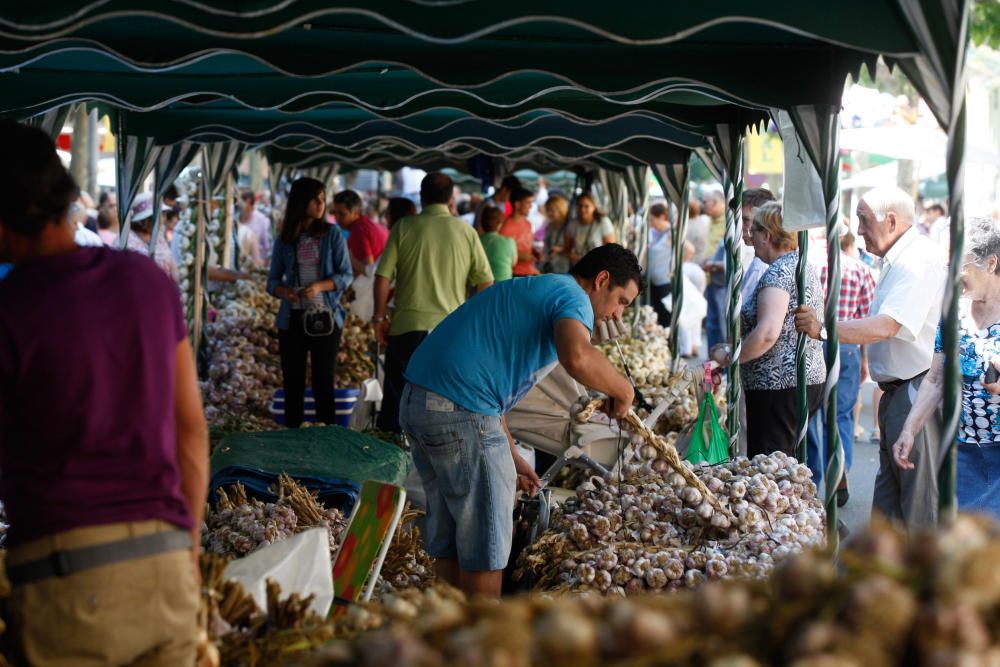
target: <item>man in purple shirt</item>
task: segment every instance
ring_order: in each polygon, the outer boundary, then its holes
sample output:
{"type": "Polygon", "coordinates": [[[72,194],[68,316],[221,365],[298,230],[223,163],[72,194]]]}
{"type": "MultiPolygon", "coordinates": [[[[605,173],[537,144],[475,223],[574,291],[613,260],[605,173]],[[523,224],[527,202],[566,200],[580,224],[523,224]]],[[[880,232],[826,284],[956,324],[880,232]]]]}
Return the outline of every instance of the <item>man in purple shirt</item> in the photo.
{"type": "Polygon", "coordinates": [[[200,528],[207,492],[208,442],[193,357],[175,284],[151,260],[136,253],[76,246],[66,213],[78,190],[44,132],[0,120],[0,142],[17,160],[0,161],[0,260],[15,266],[0,288],[0,494],[10,521],[6,571],[12,583],[8,634],[13,664],[117,664],[170,665],[193,664],[196,655],[198,595],[196,565],[200,528]]]}

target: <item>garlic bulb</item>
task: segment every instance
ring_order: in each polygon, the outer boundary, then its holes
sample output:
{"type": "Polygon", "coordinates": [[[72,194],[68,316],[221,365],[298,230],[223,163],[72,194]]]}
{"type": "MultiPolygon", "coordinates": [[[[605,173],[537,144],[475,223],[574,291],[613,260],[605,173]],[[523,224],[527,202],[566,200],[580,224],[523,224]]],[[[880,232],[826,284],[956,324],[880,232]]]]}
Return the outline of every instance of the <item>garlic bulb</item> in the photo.
{"type": "MultiPolygon", "coordinates": [[[[764,579],[777,563],[808,548],[825,544],[825,513],[811,480],[800,481],[804,466],[781,452],[748,460],[743,457],[715,467],[700,465],[690,467],[698,478],[719,500],[723,511],[718,511],[676,471],[664,476],[648,471],[628,478],[623,471],[589,479],[578,487],[576,495],[554,510],[549,529],[520,555],[515,577],[533,572],[539,589],[609,591],[609,584],[622,587],[627,595],[653,588],[670,590],[695,586],[708,579],[764,579]]],[[[625,451],[626,461],[643,459],[647,454],[643,445],[628,444],[625,451]]]]}
{"type": "Polygon", "coordinates": [[[282,382],[278,349],[276,318],[279,301],[266,292],[264,275],[260,273],[250,280],[243,280],[221,286],[213,298],[218,310],[213,321],[206,324],[204,343],[209,359],[208,376],[201,384],[206,417],[211,426],[230,431],[254,431],[275,429],[276,425],[271,417],[270,406],[274,393],[282,382]]]}

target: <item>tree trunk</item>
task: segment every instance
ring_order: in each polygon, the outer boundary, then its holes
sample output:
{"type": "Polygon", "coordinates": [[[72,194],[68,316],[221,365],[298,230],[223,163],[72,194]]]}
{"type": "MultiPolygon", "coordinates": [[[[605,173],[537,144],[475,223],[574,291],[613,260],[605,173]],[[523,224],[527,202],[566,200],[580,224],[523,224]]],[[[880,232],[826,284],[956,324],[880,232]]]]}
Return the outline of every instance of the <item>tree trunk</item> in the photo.
{"type": "Polygon", "coordinates": [[[71,149],[70,172],[76,183],[82,188],[87,187],[90,181],[89,168],[89,135],[90,125],[88,115],[83,105],[79,105],[73,113],[73,131],[71,149]]]}
{"type": "Polygon", "coordinates": [[[897,185],[904,191],[912,196],[916,202],[919,192],[919,183],[917,167],[917,163],[912,160],[899,160],[897,180],[897,185]]]}

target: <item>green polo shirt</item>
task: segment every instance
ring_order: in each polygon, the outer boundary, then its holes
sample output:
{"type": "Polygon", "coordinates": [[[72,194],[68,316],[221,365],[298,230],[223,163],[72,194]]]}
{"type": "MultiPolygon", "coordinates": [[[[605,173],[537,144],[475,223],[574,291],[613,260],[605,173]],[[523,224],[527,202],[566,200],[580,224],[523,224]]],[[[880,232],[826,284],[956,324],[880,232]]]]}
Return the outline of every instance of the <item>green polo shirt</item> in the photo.
{"type": "Polygon", "coordinates": [[[492,281],[493,277],[487,257],[474,228],[451,215],[446,205],[435,204],[424,207],[420,214],[402,219],[394,225],[378,265],[377,275],[396,282],[395,309],[389,335],[398,335],[412,331],[429,331],[464,302],[468,286],[492,281]]]}
{"type": "Polygon", "coordinates": [[[481,235],[480,239],[489,262],[496,282],[511,279],[513,267],[517,258],[517,249],[515,240],[495,232],[488,232],[481,235]]]}

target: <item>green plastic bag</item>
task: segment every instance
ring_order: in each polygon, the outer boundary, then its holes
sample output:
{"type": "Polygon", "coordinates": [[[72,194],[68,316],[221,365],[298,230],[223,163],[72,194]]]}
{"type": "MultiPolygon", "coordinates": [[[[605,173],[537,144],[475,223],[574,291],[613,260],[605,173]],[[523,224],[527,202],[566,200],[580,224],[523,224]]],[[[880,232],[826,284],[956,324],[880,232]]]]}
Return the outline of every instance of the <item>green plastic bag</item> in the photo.
{"type": "Polygon", "coordinates": [[[705,461],[712,465],[729,461],[728,440],[727,434],[719,422],[719,418],[713,394],[705,392],[691,437],[689,447],[684,459],[695,464],[705,461]]]}

